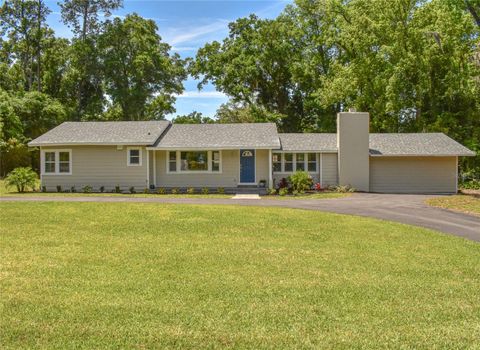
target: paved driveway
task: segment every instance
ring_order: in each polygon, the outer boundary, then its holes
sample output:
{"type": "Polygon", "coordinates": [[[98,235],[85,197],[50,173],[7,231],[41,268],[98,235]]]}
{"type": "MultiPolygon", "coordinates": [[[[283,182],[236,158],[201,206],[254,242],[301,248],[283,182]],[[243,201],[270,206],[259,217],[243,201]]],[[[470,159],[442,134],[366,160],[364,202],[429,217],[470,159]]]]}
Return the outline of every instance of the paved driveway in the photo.
{"type": "Polygon", "coordinates": [[[0,197],[0,201],[55,201],[78,202],[132,202],[155,203],[196,204],[267,206],[295,208],[365,216],[420,226],[459,236],[480,242],[480,218],[464,214],[427,206],[424,201],[435,196],[421,195],[365,194],[357,193],[350,197],[334,199],[312,200],[285,200],[265,199],[255,200],[241,199],[237,200],[229,199],[162,198],[158,197],[145,198],[93,196],[83,197],[49,197],[45,196],[31,197],[0,197]]]}

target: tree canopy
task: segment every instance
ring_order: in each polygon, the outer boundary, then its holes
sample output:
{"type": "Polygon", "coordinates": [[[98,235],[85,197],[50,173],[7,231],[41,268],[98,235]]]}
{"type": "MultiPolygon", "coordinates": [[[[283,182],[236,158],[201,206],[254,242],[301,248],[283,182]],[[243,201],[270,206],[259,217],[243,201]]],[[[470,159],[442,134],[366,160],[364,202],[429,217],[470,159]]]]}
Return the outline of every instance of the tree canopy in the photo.
{"type": "MultiPolygon", "coordinates": [[[[61,19],[72,31],[72,39],[59,38],[45,21],[50,11],[45,1],[7,0],[0,7],[0,147],[3,165],[30,160],[25,143],[65,120],[137,120],[162,119],[175,112],[176,96],[183,92],[183,81],[190,75],[198,79],[200,89],[210,83],[231,99],[219,107],[215,116],[204,116],[196,112],[174,118],[175,123],[201,123],[274,122],[282,132],[335,132],[335,113],[351,108],[371,113],[371,132],[443,132],[480,153],[480,0],[297,0],[274,19],[262,19],[253,14],[229,23],[229,35],[222,40],[208,43],[201,47],[193,58],[181,59],[160,36],[155,22],[135,14],[111,18],[111,14],[123,5],[123,0],[67,0],[60,3],[61,19]],[[15,155],[10,162],[9,154],[15,155]]],[[[464,169],[480,169],[480,158],[462,160],[464,169]]]]}

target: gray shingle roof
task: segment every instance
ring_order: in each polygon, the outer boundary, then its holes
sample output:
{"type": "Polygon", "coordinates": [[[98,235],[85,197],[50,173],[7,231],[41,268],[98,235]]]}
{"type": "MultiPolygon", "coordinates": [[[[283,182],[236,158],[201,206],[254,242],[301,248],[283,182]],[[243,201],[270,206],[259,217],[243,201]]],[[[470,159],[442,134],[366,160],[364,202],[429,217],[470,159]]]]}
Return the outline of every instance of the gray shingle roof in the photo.
{"type": "Polygon", "coordinates": [[[336,152],[337,150],[337,141],[336,134],[328,133],[283,133],[279,135],[281,143],[282,150],[287,151],[322,151],[329,152],[327,151],[336,152]]]}
{"type": "Polygon", "coordinates": [[[370,134],[370,155],[399,156],[412,156],[416,155],[425,156],[473,156],[476,154],[446,135],[442,133],[412,133],[408,134],[401,133],[397,134],[370,134]]]}
{"type": "Polygon", "coordinates": [[[201,148],[208,149],[227,149],[250,148],[271,148],[278,149],[280,144],[275,123],[245,123],[243,124],[173,124],[166,134],[156,145],[157,148],[166,149],[197,149],[201,148]]]}
{"type": "Polygon", "coordinates": [[[30,142],[28,146],[63,145],[86,144],[122,144],[153,145],[170,124],[168,121],[116,121],[114,122],[65,122],[30,142]]]}
{"type": "MultiPolygon", "coordinates": [[[[380,156],[437,156],[441,155],[448,156],[473,156],[476,154],[454,140],[442,133],[420,133],[408,134],[404,133],[392,134],[370,134],[370,154],[380,156]]],[[[321,151],[328,152],[337,151],[337,139],[336,134],[318,133],[314,134],[279,134],[283,151],[321,151]]]]}

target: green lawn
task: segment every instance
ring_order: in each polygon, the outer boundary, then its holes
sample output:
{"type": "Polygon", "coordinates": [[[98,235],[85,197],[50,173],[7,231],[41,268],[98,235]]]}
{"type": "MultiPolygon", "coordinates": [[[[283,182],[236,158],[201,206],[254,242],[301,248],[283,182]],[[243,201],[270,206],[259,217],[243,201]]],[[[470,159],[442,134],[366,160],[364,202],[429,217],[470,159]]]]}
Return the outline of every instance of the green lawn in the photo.
{"type": "Polygon", "coordinates": [[[480,199],[472,196],[466,195],[456,195],[452,196],[449,196],[434,198],[427,200],[427,203],[432,206],[438,207],[451,210],[458,211],[474,215],[480,216],[480,199]]]}
{"type": "Polygon", "coordinates": [[[133,194],[129,193],[82,193],[80,189],[76,189],[80,192],[72,193],[68,193],[46,192],[48,193],[30,191],[23,193],[18,193],[15,188],[11,187],[10,188],[6,188],[3,180],[0,180],[0,197],[17,196],[52,196],[71,197],[94,196],[123,197],[128,197],[147,198],[151,197],[172,198],[230,198],[233,196],[230,194],[220,194],[216,193],[204,194],[199,193],[195,194],[188,194],[184,193],[180,194],[167,194],[161,195],[153,193],[150,194],[138,193],[133,194]]]}
{"type": "MultiPolygon", "coordinates": [[[[109,193],[82,193],[81,191],[74,193],[65,193],[49,192],[45,193],[41,192],[34,192],[30,191],[23,193],[18,193],[15,188],[6,188],[3,180],[0,180],[0,197],[19,196],[51,196],[72,197],[95,196],[120,197],[153,198],[195,198],[199,199],[208,198],[215,198],[219,199],[232,198],[233,194],[220,194],[216,193],[204,194],[200,193],[190,194],[183,193],[179,194],[173,194],[169,193],[160,195],[155,193],[146,194],[142,193],[137,193],[133,194],[129,193],[121,193],[123,194],[107,192],[109,193]]],[[[322,193],[305,194],[296,196],[287,195],[289,196],[264,196],[261,198],[270,199],[277,199],[281,200],[290,199],[326,199],[346,197],[352,194],[348,193],[322,192],[322,193]]]]}
{"type": "Polygon", "coordinates": [[[344,348],[478,348],[480,333],[480,244],[419,228],[365,218],[289,209],[227,206],[199,206],[126,203],[40,203],[0,202],[0,348],[84,349],[211,348],[344,348]]]}

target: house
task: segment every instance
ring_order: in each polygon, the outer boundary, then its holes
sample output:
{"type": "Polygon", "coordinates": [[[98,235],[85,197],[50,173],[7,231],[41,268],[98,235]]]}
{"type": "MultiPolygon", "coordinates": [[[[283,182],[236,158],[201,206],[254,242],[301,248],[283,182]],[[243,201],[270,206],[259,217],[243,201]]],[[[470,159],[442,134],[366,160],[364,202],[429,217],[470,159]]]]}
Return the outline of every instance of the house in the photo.
{"type": "Polygon", "coordinates": [[[345,112],[337,115],[337,134],[313,133],[296,134],[288,133],[278,133],[275,125],[271,123],[239,124],[172,124],[167,121],[87,122],[66,122],[30,142],[29,146],[41,148],[41,183],[49,191],[54,191],[58,185],[68,190],[72,185],[79,189],[89,184],[95,190],[103,186],[108,192],[117,186],[124,190],[134,186],[137,190],[160,187],[208,187],[212,188],[223,187],[232,191],[243,186],[257,186],[261,184],[271,187],[297,170],[305,170],[323,187],[330,185],[350,185],[361,191],[395,193],[453,193],[457,191],[458,157],[476,154],[442,133],[392,134],[369,134],[369,113],[345,112]]]}

